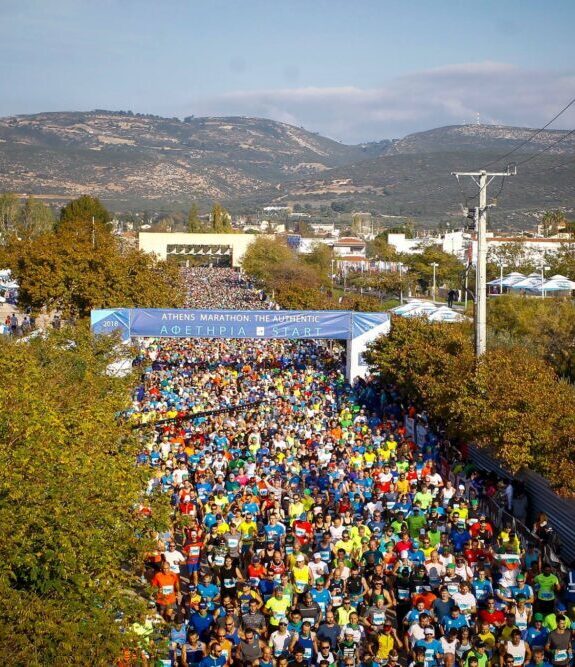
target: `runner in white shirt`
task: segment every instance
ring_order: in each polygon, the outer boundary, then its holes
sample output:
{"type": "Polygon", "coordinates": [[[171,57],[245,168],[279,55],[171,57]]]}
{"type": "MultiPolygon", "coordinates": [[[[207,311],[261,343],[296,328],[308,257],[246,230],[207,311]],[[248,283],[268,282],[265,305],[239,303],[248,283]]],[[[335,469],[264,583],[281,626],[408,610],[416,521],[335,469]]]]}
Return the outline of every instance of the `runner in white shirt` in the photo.
{"type": "Polygon", "coordinates": [[[180,565],[185,563],[186,559],[180,551],[176,549],[176,545],[173,543],[168,543],[168,549],[164,553],[164,557],[165,561],[169,564],[170,571],[178,575],[180,574],[180,565]]]}

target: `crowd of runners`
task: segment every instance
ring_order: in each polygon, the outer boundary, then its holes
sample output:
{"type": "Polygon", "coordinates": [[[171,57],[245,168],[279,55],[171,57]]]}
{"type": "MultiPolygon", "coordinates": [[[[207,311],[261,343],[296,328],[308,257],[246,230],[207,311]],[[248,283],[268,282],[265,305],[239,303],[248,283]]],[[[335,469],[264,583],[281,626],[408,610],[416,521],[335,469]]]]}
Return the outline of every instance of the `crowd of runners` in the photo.
{"type": "MultiPolygon", "coordinates": [[[[371,667],[377,665],[425,667],[566,667],[573,664],[572,624],[575,589],[567,587],[536,544],[523,545],[512,526],[497,528],[481,510],[487,485],[481,475],[460,472],[456,480],[442,444],[430,433],[417,444],[407,432],[404,419],[413,409],[402,404],[392,388],[363,383],[350,387],[343,376],[343,350],[324,341],[148,340],[141,353],[142,385],[136,388],[130,419],[144,425],[138,464],[154,470],[148,493],[167,493],[174,512],[173,530],[157,536],[157,548],[147,557],[145,575],[154,596],[148,620],[134,625],[144,656],[163,650],[156,664],[212,667],[227,665],[270,667],[371,667]]],[[[227,272],[187,271],[191,307],[258,308],[262,296],[227,272]]]]}
{"type": "Polygon", "coordinates": [[[276,306],[273,302],[267,298],[265,292],[253,288],[249,279],[232,268],[192,267],[181,269],[183,277],[188,288],[185,306],[188,308],[203,309],[221,308],[226,309],[269,309],[276,306]]]}

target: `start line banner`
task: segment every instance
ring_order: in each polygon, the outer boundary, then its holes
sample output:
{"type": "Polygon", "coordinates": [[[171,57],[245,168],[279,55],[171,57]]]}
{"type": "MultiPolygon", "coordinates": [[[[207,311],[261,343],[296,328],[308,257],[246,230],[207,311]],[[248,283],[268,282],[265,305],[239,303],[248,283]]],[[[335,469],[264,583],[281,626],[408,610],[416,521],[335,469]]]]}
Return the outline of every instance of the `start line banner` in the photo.
{"type": "Polygon", "coordinates": [[[96,310],[91,312],[91,327],[94,334],[120,332],[123,340],[142,337],[205,338],[319,339],[336,339],[351,340],[389,320],[388,313],[357,313],[349,311],[273,311],[267,310],[253,311],[169,309],[116,309],[112,310],[96,310]]]}

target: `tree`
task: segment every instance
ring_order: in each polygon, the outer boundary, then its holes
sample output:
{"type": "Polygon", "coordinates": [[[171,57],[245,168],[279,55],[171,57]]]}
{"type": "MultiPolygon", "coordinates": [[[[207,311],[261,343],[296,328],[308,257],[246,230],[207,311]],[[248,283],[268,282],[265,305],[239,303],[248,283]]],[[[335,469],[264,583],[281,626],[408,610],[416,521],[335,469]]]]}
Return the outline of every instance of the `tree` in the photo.
{"type": "Polygon", "coordinates": [[[33,237],[50,230],[54,227],[55,219],[52,210],[43,203],[32,196],[29,196],[21,208],[19,212],[17,223],[17,232],[20,237],[33,237]]]}
{"type": "Polygon", "coordinates": [[[404,256],[404,264],[409,268],[409,273],[416,278],[425,290],[431,285],[433,277],[433,263],[438,264],[435,271],[436,281],[436,285],[440,286],[444,284],[452,288],[456,288],[461,284],[464,267],[457,257],[444,251],[436,245],[431,245],[424,248],[421,253],[408,255],[404,256]]]}
{"type": "Polygon", "coordinates": [[[563,275],[571,279],[575,279],[575,242],[566,241],[562,244],[558,251],[547,253],[545,257],[545,264],[549,266],[549,271],[547,275],[553,275],[558,274],[563,275]]]}
{"type": "Polygon", "coordinates": [[[242,267],[245,272],[259,281],[265,282],[269,280],[273,267],[295,259],[295,253],[290,249],[285,241],[281,239],[277,239],[261,237],[252,242],[248,247],[244,255],[242,262],[242,267]]]}
{"type": "Polygon", "coordinates": [[[386,261],[390,262],[399,261],[398,254],[394,246],[390,245],[387,240],[387,233],[380,233],[373,240],[368,242],[367,247],[367,256],[371,258],[376,258],[382,261],[386,261]]]}
{"type": "Polygon", "coordinates": [[[229,233],[233,232],[231,225],[231,216],[221,204],[215,203],[212,207],[210,216],[210,220],[212,227],[214,233],[229,233]]]}
{"type": "Polygon", "coordinates": [[[373,373],[379,376],[386,385],[391,385],[406,400],[412,401],[419,409],[427,412],[432,423],[444,427],[447,435],[459,443],[472,442],[486,449],[500,460],[511,473],[527,467],[544,475],[560,493],[575,493],[575,479],[571,473],[575,460],[575,388],[558,379],[553,369],[543,360],[523,347],[489,350],[479,361],[475,360],[470,326],[466,325],[430,323],[423,318],[393,318],[390,334],[379,338],[369,346],[366,357],[373,373]],[[562,443],[562,455],[567,465],[558,466],[556,454],[558,443],[562,443]]]}
{"type": "Polygon", "coordinates": [[[93,338],[85,327],[65,329],[22,345],[6,339],[0,340],[0,433],[0,465],[7,472],[0,481],[0,555],[3,565],[0,575],[0,663],[16,665],[113,664],[121,646],[131,641],[128,624],[118,622],[119,615],[135,619],[144,614],[147,601],[131,592],[141,586],[136,571],[152,542],[149,538],[153,526],[166,527],[168,510],[163,499],[148,498],[153,514],[151,523],[137,511],[150,473],[134,465],[139,443],[114,415],[128,407],[131,376],[122,379],[105,375],[106,366],[117,358],[115,338],[106,337],[93,338]]]}
{"type": "Polygon", "coordinates": [[[13,239],[3,248],[0,257],[3,264],[9,268],[20,286],[19,297],[20,303],[36,312],[44,308],[48,311],[57,310],[70,317],[87,317],[92,309],[111,307],[162,307],[177,306],[183,303],[183,293],[178,268],[135,249],[123,249],[120,242],[99,222],[92,232],[91,225],[75,225],[69,219],[55,231],[42,233],[36,237],[23,240],[13,239]]]}
{"type": "Polygon", "coordinates": [[[420,318],[408,318],[394,317],[389,335],[380,337],[367,349],[366,358],[374,373],[380,376],[385,383],[395,385],[406,399],[413,401],[420,409],[427,409],[435,422],[448,421],[452,412],[452,406],[464,389],[466,380],[474,366],[474,354],[470,332],[467,327],[428,322],[420,318]]]}
{"type": "Polygon", "coordinates": [[[558,440],[565,441],[566,447],[562,454],[568,464],[574,461],[574,445],[567,442],[565,426],[572,423],[575,406],[575,391],[564,383],[559,382],[552,368],[541,359],[519,347],[509,350],[493,350],[481,359],[469,385],[472,390],[464,392],[454,406],[453,417],[457,423],[461,436],[486,448],[500,460],[510,472],[515,473],[527,467],[546,476],[551,484],[565,493],[575,492],[575,481],[571,477],[566,486],[564,476],[558,470],[556,455],[550,464],[549,460],[558,440]]]}
{"type": "Polygon", "coordinates": [[[322,281],[327,284],[328,283],[332,268],[333,252],[331,248],[324,243],[314,243],[314,245],[311,252],[303,256],[303,262],[315,268],[322,281]]]}
{"type": "Polygon", "coordinates": [[[532,256],[521,242],[512,242],[488,247],[487,266],[488,276],[493,279],[500,276],[500,266],[502,262],[505,266],[504,273],[515,272],[529,273],[535,270],[537,265],[532,256]]]}
{"type": "Polygon", "coordinates": [[[490,344],[504,347],[519,346],[546,360],[560,376],[575,382],[575,305],[569,300],[547,299],[528,299],[515,295],[504,295],[488,301],[488,320],[490,344]]]}
{"type": "Polygon", "coordinates": [[[193,204],[190,209],[188,214],[187,223],[187,231],[190,233],[199,233],[204,230],[204,226],[199,216],[199,211],[197,205],[193,204]]]}
{"type": "Polygon", "coordinates": [[[13,193],[3,193],[0,197],[0,238],[3,239],[8,235],[16,230],[16,229],[21,207],[19,198],[13,193]]]}
{"type": "Polygon", "coordinates": [[[93,220],[96,225],[104,228],[111,219],[111,215],[98,199],[87,195],[83,195],[77,199],[70,201],[65,207],[61,209],[60,218],[56,228],[64,227],[68,225],[77,226],[90,227],[93,220]]]}
{"type": "Polygon", "coordinates": [[[554,235],[561,229],[565,227],[567,223],[567,219],[564,213],[560,210],[555,210],[553,211],[548,211],[544,214],[542,219],[543,233],[545,237],[554,235]]]}

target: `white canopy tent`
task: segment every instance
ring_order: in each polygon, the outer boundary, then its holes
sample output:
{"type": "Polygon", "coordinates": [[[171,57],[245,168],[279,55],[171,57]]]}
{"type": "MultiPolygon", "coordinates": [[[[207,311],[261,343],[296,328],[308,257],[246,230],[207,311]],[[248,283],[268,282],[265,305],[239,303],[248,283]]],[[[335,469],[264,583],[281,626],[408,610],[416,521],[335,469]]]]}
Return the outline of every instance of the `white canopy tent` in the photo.
{"type": "Polygon", "coordinates": [[[465,315],[446,306],[441,306],[435,310],[435,312],[428,314],[428,321],[441,322],[460,322],[464,321],[468,319],[465,315]]]}
{"type": "Polygon", "coordinates": [[[510,287],[523,280],[527,277],[523,274],[518,272],[511,272],[503,277],[502,281],[500,277],[488,282],[487,285],[497,287],[510,287]]]}
{"type": "Polygon", "coordinates": [[[570,280],[564,276],[557,274],[544,282],[542,286],[540,285],[532,290],[538,293],[552,293],[556,294],[560,292],[564,293],[568,296],[575,288],[575,282],[570,280]]]}
{"type": "Polygon", "coordinates": [[[430,301],[414,299],[405,304],[396,307],[391,310],[392,313],[404,317],[426,317],[429,321],[440,322],[459,322],[468,319],[463,314],[444,305],[439,306],[430,301]]]}
{"type": "Polygon", "coordinates": [[[532,291],[536,289],[541,287],[542,283],[542,278],[541,273],[537,272],[533,272],[523,279],[511,285],[510,289],[514,291],[519,291],[523,290],[528,291],[532,291]]]}

